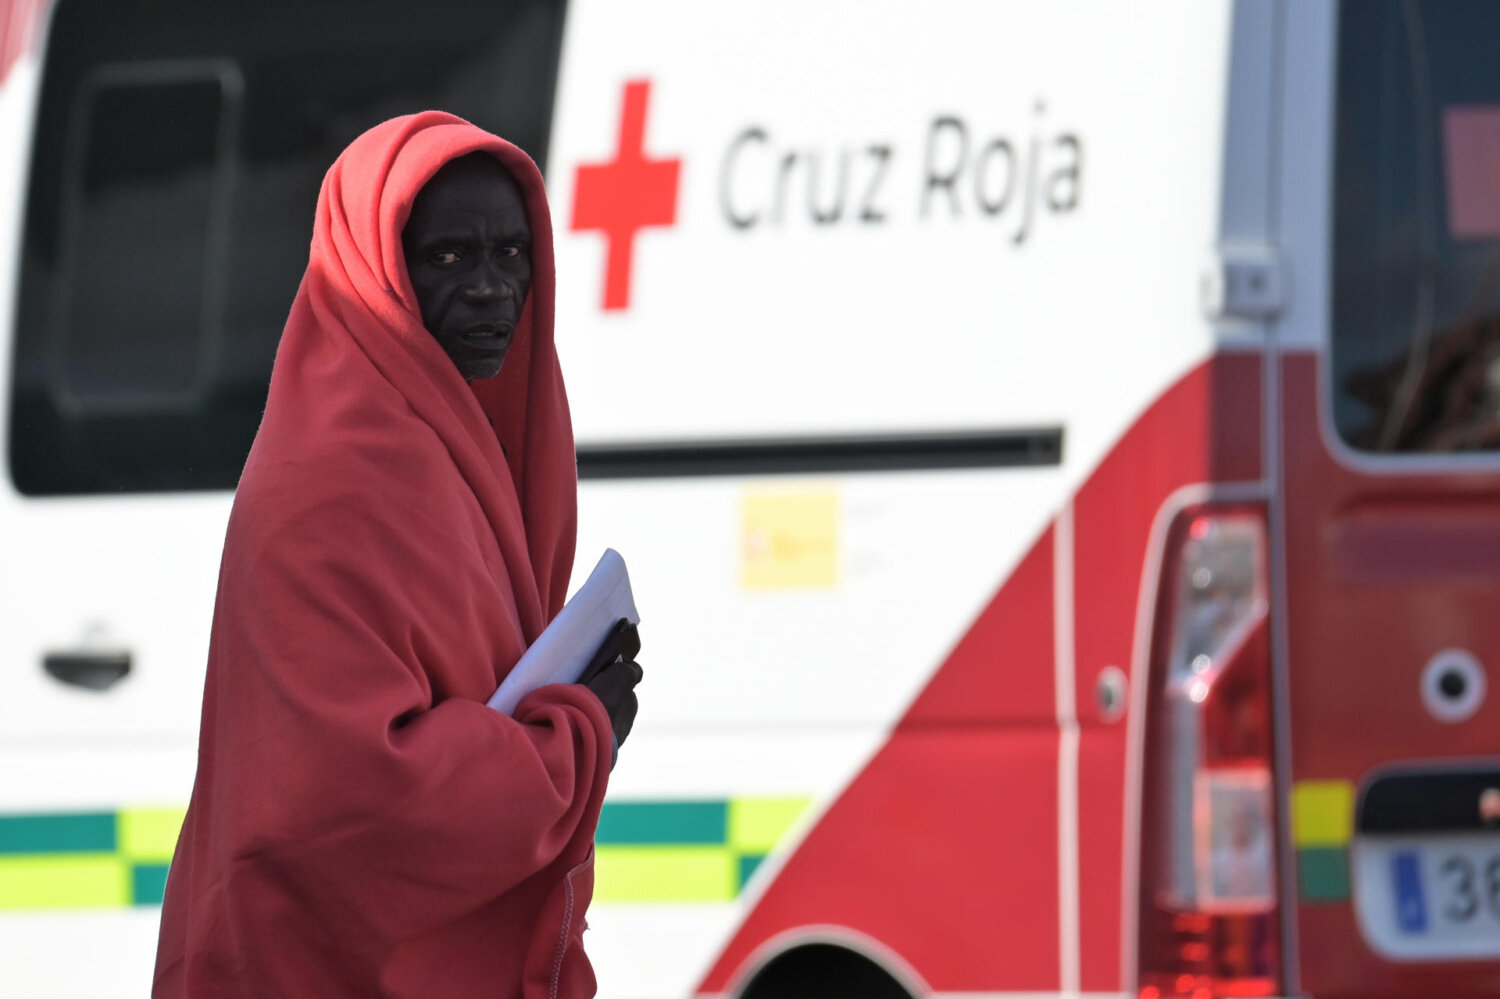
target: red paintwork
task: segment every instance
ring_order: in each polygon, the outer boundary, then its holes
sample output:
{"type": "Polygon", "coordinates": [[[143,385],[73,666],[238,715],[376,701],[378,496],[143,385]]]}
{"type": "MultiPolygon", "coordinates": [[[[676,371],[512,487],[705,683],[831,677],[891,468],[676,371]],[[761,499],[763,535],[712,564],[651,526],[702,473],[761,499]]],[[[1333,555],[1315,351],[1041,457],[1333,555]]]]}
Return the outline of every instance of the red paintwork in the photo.
{"type": "Polygon", "coordinates": [[[761,942],[783,930],[814,922],[854,928],[878,941],[912,965],[936,990],[960,990],[975,982],[1013,982],[1018,988],[1055,989],[1058,973],[1056,838],[1056,733],[1046,728],[911,729],[894,734],[866,770],[879,779],[855,781],[792,857],[702,985],[703,991],[723,990],[761,942]],[[1027,919],[1005,919],[1005,913],[1022,910],[1027,919]]]}
{"type": "Polygon", "coordinates": [[[1137,615],[1149,534],[1159,510],[1173,492],[1192,483],[1254,482],[1262,476],[1262,357],[1258,354],[1221,355],[1190,373],[1140,418],[1081,487],[1074,502],[1075,570],[1075,693],[1082,732],[1079,759],[1079,855],[1081,988],[1090,992],[1121,989],[1122,830],[1124,826],[1126,725],[1099,723],[1095,688],[1100,671],[1112,664],[1131,672],[1135,648],[1137,615]]]}
{"type": "Polygon", "coordinates": [[[1119,990],[1121,981],[1122,842],[1125,803],[1124,788],[1126,733],[1123,722],[1108,726],[1084,724],[1080,738],[1078,795],[1079,799],[1080,983],[1083,990],[1093,992],[1119,990]]]}
{"type": "MultiPolygon", "coordinates": [[[[1311,354],[1296,354],[1282,359],[1286,557],[1293,780],[1336,779],[1359,782],[1376,768],[1394,762],[1500,755],[1500,614],[1500,473],[1374,474],[1349,469],[1332,455],[1318,428],[1319,360],[1311,354]],[[1457,726],[1438,722],[1427,713],[1418,691],[1421,671],[1433,654],[1449,646],[1468,649],[1489,669],[1491,692],[1477,715],[1457,726]]],[[[1392,964],[1377,957],[1362,941],[1350,902],[1300,904],[1297,914],[1303,990],[1318,997],[1500,995],[1500,963],[1432,965],[1392,964]]]]}
{"type": "Polygon", "coordinates": [[[615,159],[606,163],[581,165],[577,168],[572,230],[602,230],[607,238],[606,277],[602,308],[606,311],[626,309],[629,305],[630,280],[635,235],[643,226],[669,226],[674,224],[681,158],[650,159],[644,153],[645,123],[650,90],[650,80],[635,80],[624,84],[620,129],[615,159]]]}
{"type": "MultiPolygon", "coordinates": [[[[1055,531],[1049,526],[945,660],[886,742],[790,856],[698,988],[719,993],[739,983],[752,956],[768,939],[800,927],[842,925],[876,940],[913,968],[934,990],[1055,990],[1061,986],[1057,850],[1058,731],[1056,717],[1053,580],[1055,531]]],[[[1137,608],[1152,522],[1171,493],[1190,483],[1255,480],[1261,475],[1261,357],[1257,354],[1219,355],[1188,373],[1137,419],[1082,487],[1074,503],[1076,689],[1080,724],[1079,823],[1081,987],[1091,991],[1120,989],[1126,723],[1099,720],[1092,690],[1099,671],[1109,664],[1132,668],[1137,608]]]]}
{"type": "Polygon", "coordinates": [[[1049,528],[1013,571],[1001,591],[958,642],[943,665],[912,704],[901,723],[902,728],[945,725],[982,724],[1021,727],[1053,724],[1056,716],[1055,699],[1052,532],[1049,528]]]}
{"type": "Polygon", "coordinates": [[[34,42],[41,23],[41,17],[50,0],[0,0],[0,81],[4,80],[13,64],[34,42]]]}

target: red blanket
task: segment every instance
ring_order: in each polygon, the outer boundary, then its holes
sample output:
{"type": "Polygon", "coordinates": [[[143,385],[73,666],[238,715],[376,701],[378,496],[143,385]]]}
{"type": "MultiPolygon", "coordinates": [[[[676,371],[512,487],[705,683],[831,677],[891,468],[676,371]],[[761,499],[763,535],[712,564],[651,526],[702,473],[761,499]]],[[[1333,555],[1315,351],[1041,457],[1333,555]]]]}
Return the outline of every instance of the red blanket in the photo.
{"type": "Polygon", "coordinates": [[[483,702],[563,603],[574,551],[576,468],[567,403],[553,342],[554,269],[548,209],[540,173],[522,151],[452,116],[431,112],[386,122],[357,139],[329,170],[320,195],[309,264],[278,350],[266,413],[240,483],[225,542],[209,657],[197,780],[167,886],[155,986],[156,996],[586,996],[595,986],[579,937],[592,884],[592,843],[611,758],[611,723],[600,700],[580,685],[554,686],[532,693],[511,719],[483,702]],[[401,233],[416,193],[445,162],[479,149],[496,155],[524,190],[533,238],[534,274],[515,342],[498,377],[469,386],[422,324],[403,260],[401,233]]]}

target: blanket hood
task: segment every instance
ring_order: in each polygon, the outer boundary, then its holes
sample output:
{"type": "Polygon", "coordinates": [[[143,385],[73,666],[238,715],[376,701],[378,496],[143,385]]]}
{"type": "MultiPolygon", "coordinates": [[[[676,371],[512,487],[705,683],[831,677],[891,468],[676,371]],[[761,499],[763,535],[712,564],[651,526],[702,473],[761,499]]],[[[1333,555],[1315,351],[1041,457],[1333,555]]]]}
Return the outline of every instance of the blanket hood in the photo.
{"type": "Polygon", "coordinates": [[[366,132],[347,147],[328,172],[320,191],[308,268],[279,348],[262,437],[278,435],[277,415],[337,404],[337,398],[299,378],[331,351],[355,350],[441,439],[475,491],[498,535],[520,532],[526,539],[526,565],[539,603],[522,611],[528,641],[561,606],[572,566],[576,512],[576,462],[567,400],[553,339],[555,272],[550,216],[543,180],[535,163],[517,147],[453,115],[433,111],[392,119],[366,132]],[[513,346],[498,376],[467,385],[423,325],[405,265],[401,236],[419,190],[448,162],[477,151],[492,154],[515,178],[523,193],[532,232],[533,275],[513,346]],[[509,470],[510,483],[496,481],[503,468],[509,470]]]}

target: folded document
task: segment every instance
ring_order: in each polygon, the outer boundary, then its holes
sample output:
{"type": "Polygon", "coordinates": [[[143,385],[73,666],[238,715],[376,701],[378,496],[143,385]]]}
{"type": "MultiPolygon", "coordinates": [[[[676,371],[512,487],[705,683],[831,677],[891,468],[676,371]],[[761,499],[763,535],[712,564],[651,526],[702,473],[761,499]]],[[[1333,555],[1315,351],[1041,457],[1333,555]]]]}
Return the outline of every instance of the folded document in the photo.
{"type": "Polygon", "coordinates": [[[526,694],[546,684],[576,682],[621,618],[640,623],[624,559],[614,549],[607,549],[589,577],[521,658],[488,701],[489,706],[510,716],[526,694]]]}

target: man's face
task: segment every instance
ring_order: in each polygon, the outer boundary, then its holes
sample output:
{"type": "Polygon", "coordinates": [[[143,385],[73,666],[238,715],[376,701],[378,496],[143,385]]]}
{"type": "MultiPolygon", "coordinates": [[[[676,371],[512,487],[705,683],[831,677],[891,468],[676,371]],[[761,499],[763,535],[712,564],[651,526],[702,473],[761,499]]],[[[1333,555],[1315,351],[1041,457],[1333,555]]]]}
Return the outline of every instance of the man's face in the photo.
{"type": "Polygon", "coordinates": [[[532,274],[530,230],[521,191],[509,173],[490,155],[477,153],[447,163],[419,192],[402,236],[405,261],[424,324],[467,381],[497,375],[515,335],[532,274]]]}

